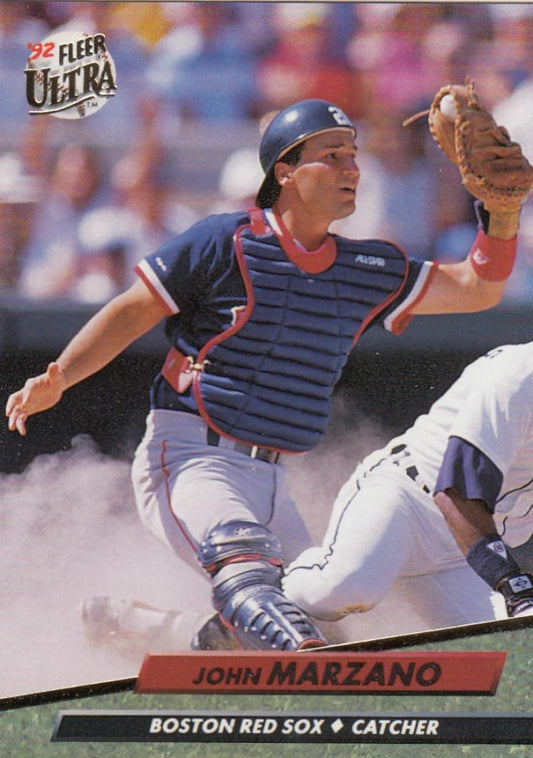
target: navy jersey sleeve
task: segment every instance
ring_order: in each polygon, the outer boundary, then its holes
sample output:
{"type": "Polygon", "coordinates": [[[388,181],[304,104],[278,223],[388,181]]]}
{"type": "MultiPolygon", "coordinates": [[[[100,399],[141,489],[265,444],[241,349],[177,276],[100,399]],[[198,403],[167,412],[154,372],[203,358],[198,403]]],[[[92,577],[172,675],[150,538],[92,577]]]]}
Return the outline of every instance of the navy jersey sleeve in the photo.
{"type": "Polygon", "coordinates": [[[412,318],[411,309],[424,295],[436,270],[435,263],[405,257],[406,261],[406,276],[403,284],[396,295],[380,313],[376,319],[368,326],[379,325],[394,334],[401,334],[408,326],[412,318]]]}
{"type": "Polygon", "coordinates": [[[408,267],[406,280],[404,286],[397,296],[381,314],[380,322],[384,328],[394,334],[401,334],[408,326],[412,318],[411,310],[416,303],[424,296],[436,270],[436,266],[433,262],[408,259],[408,267]]]}
{"type": "Polygon", "coordinates": [[[206,291],[217,274],[217,270],[224,267],[224,257],[229,255],[231,250],[231,240],[235,227],[235,223],[231,215],[223,217],[211,216],[202,220],[143,259],[136,268],[137,273],[157,297],[165,303],[170,313],[177,314],[198,298],[200,294],[206,291]]]}
{"type": "Polygon", "coordinates": [[[450,436],[435,486],[435,493],[444,492],[450,488],[456,489],[463,498],[482,500],[489,510],[493,513],[503,480],[503,474],[485,453],[469,442],[458,437],[450,436]]]}

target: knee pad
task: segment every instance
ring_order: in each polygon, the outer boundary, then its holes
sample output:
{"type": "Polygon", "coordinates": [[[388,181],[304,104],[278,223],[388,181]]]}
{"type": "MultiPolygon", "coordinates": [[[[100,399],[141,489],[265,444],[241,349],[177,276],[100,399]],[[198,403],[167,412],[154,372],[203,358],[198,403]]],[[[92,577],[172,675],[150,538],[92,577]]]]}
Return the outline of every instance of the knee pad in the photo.
{"type": "Polygon", "coordinates": [[[268,529],[257,523],[241,521],[233,521],[215,528],[200,547],[200,559],[203,566],[213,577],[213,603],[226,625],[230,626],[240,643],[247,649],[263,649],[292,650],[326,644],[321,634],[301,609],[285,597],[281,589],[281,547],[278,540],[268,529]]]}
{"type": "Polygon", "coordinates": [[[236,520],[215,527],[200,546],[199,559],[203,568],[213,576],[226,564],[236,562],[245,562],[255,560],[260,560],[275,566],[282,566],[282,550],[278,539],[269,529],[258,523],[236,520]]]}

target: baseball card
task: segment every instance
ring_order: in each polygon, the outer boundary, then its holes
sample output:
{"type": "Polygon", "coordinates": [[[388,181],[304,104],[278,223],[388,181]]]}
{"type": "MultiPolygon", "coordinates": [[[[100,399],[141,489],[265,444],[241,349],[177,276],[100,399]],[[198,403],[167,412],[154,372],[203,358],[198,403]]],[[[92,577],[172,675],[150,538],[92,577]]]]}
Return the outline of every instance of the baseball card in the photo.
{"type": "Polygon", "coordinates": [[[0,330],[4,421],[0,436],[0,509],[3,612],[0,617],[0,756],[17,756],[246,756],[431,757],[527,758],[533,743],[531,702],[533,602],[533,5],[528,3],[204,2],[0,2],[0,330]]]}

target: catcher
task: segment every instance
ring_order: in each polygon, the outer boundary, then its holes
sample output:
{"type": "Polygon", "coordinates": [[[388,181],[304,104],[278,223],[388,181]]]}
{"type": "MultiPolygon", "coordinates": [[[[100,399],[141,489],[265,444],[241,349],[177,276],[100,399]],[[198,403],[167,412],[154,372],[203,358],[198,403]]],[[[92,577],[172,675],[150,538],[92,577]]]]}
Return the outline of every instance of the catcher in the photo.
{"type": "MultiPolygon", "coordinates": [[[[354,213],[359,173],[356,157],[356,127],[336,105],[323,100],[307,100],[291,105],[274,117],[262,136],[259,152],[265,175],[252,209],[208,217],[142,260],[137,266],[138,282],[104,306],[71,341],[55,362],[9,397],[6,408],[9,428],[25,435],[27,417],[56,405],[65,390],[106,366],[134,340],[164,319],[170,350],[151,386],[151,406],[144,437],[136,452],[132,474],[138,510],[145,526],[211,582],[214,614],[199,631],[194,644],[201,649],[233,645],[254,649],[292,650],[324,643],[324,637],[305,613],[284,595],[281,584],[284,566],[311,544],[309,534],[288,491],[282,455],[305,452],[319,443],[327,427],[333,390],[351,351],[361,334],[375,324],[399,334],[414,315],[477,311],[496,306],[513,265],[516,248],[516,227],[494,236],[493,218],[516,219],[516,208],[505,205],[480,208],[480,227],[473,249],[462,263],[440,264],[414,260],[392,243],[378,240],[357,241],[329,234],[330,223],[354,213]]],[[[489,187],[502,159],[483,161],[489,187]]],[[[524,186],[531,187],[531,167],[523,160],[524,186]]]]}

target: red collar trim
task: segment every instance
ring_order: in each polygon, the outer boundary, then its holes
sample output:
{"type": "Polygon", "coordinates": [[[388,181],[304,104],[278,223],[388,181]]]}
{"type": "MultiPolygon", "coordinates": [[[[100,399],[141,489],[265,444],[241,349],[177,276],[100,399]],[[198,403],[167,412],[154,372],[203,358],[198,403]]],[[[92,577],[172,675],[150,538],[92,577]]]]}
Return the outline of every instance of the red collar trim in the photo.
{"type": "Polygon", "coordinates": [[[287,256],[294,264],[307,273],[314,274],[318,274],[323,272],[332,266],[335,261],[337,253],[336,243],[333,237],[329,234],[321,247],[313,251],[307,251],[295,242],[282,220],[276,211],[272,209],[275,218],[280,230],[281,234],[276,233],[283,249],[287,256]]]}
{"type": "MultiPolygon", "coordinates": [[[[327,238],[321,247],[313,251],[307,251],[295,242],[279,215],[272,209],[279,231],[274,228],[272,230],[277,237],[283,250],[289,259],[299,268],[309,274],[318,274],[323,272],[332,266],[336,259],[337,253],[337,248],[335,240],[333,236],[328,234],[327,238]]],[[[258,215],[254,212],[252,217],[253,221],[252,230],[257,233],[259,226],[258,222],[259,220],[258,215]]],[[[264,223],[264,211],[261,210],[261,217],[264,223]]]]}
{"type": "Polygon", "coordinates": [[[254,207],[248,210],[248,214],[250,219],[252,233],[257,236],[267,235],[270,231],[270,228],[266,221],[263,210],[258,207],[254,207]]]}

